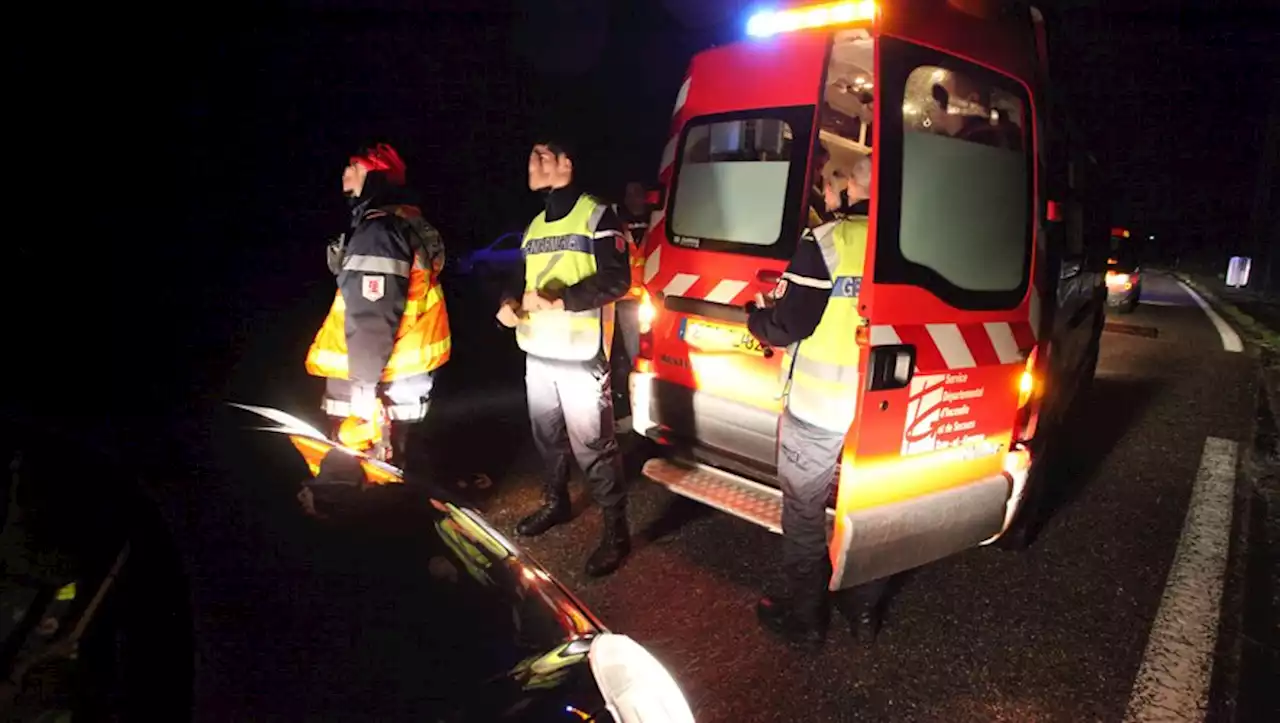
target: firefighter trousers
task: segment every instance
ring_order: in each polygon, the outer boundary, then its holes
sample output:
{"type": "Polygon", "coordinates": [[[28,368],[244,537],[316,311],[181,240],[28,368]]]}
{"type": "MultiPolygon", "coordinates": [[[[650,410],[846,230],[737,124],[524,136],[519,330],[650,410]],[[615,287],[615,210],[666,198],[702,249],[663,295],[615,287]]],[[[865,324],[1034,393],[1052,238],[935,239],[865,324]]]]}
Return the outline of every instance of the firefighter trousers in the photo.
{"type": "MultiPolygon", "coordinates": [[[[391,417],[391,442],[393,461],[405,471],[406,482],[420,477],[419,473],[430,469],[421,436],[435,383],[434,371],[379,384],[378,391],[385,401],[391,417]]],[[[349,380],[330,378],[326,380],[326,390],[323,407],[330,416],[332,423],[332,438],[337,439],[337,428],[350,412],[352,385],[349,380]]]]}
{"type": "Polygon", "coordinates": [[[526,355],[526,387],[533,439],[544,465],[544,486],[549,502],[560,498],[567,502],[570,458],[575,458],[589,485],[593,499],[603,509],[617,509],[625,503],[625,479],[621,456],[615,434],[609,364],[602,354],[592,361],[559,361],[526,355]]]}
{"type": "Polygon", "coordinates": [[[613,376],[613,397],[615,405],[623,408],[618,413],[623,416],[630,415],[628,390],[629,376],[639,352],[639,301],[632,299],[615,302],[615,329],[613,353],[610,360],[613,376]]]}
{"type": "MultiPolygon", "coordinates": [[[[826,518],[827,504],[840,460],[845,434],[824,429],[799,419],[786,410],[781,417],[779,432],[778,472],[783,494],[782,524],[783,532],[782,565],[791,591],[818,603],[830,574],[826,518]]],[[[851,591],[856,599],[867,604],[877,603],[885,588],[885,581],[877,580],[851,591]]]]}
{"type": "MultiPolygon", "coordinates": [[[[378,391],[388,405],[387,410],[393,420],[413,423],[422,421],[426,416],[435,381],[433,372],[426,372],[390,382],[379,383],[378,391]]],[[[352,383],[347,379],[327,378],[325,396],[322,406],[328,415],[344,418],[350,414],[350,406],[352,395],[352,383]]]]}

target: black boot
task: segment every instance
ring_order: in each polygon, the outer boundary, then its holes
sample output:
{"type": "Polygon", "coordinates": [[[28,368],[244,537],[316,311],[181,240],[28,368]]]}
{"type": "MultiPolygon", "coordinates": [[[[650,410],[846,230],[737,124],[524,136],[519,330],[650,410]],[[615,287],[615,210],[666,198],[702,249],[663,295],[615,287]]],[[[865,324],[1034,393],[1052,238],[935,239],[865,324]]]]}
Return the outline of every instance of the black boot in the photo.
{"type": "Polygon", "coordinates": [[[835,594],[835,605],[848,624],[853,638],[858,644],[869,646],[874,643],[880,627],[880,600],[884,585],[880,580],[861,587],[841,591],[835,594]]]}
{"type": "Polygon", "coordinates": [[[817,649],[823,644],[826,630],[826,590],[822,579],[816,575],[789,575],[788,586],[790,591],[786,597],[766,595],[759,600],[756,609],[757,617],[762,626],[791,643],[810,649],[817,649]]]}
{"type": "Polygon", "coordinates": [[[407,474],[408,467],[406,458],[409,445],[410,429],[410,424],[405,422],[392,422],[387,429],[387,438],[384,442],[386,449],[385,461],[399,468],[407,474]]]}
{"type": "Polygon", "coordinates": [[[518,522],[516,530],[519,535],[530,537],[539,536],[558,525],[569,521],[571,516],[571,507],[567,492],[553,492],[549,491],[542,506],[538,509],[518,522]]]}
{"type": "Polygon", "coordinates": [[[879,631],[880,620],[878,614],[874,608],[869,608],[857,613],[856,624],[850,620],[851,631],[856,641],[861,645],[868,646],[873,644],[879,631]]]}
{"type": "Polygon", "coordinates": [[[603,529],[601,544],[591,555],[586,564],[586,572],[589,576],[598,577],[610,574],[616,570],[630,552],[630,537],[625,507],[621,506],[616,508],[603,510],[603,529]]]}
{"type": "Polygon", "coordinates": [[[764,596],[758,602],[756,608],[757,618],[763,627],[793,644],[809,649],[818,649],[823,645],[825,631],[818,616],[807,613],[802,606],[795,605],[791,600],[774,596],[764,596]]]}

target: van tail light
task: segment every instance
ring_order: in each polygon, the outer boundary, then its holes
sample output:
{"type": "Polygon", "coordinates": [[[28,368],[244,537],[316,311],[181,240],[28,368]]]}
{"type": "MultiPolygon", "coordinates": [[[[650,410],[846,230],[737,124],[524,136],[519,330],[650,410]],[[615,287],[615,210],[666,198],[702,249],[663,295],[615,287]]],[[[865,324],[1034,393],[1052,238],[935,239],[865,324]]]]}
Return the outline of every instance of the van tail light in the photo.
{"type": "Polygon", "coordinates": [[[653,326],[658,314],[658,306],[647,290],[642,290],[637,310],[638,316],[639,346],[638,358],[634,361],[638,370],[646,372],[651,370],[654,352],[653,326]]]}
{"type": "Polygon", "coordinates": [[[864,320],[862,324],[858,326],[855,332],[855,340],[857,345],[861,348],[866,348],[871,346],[870,341],[871,337],[870,330],[870,323],[864,320]]]}
{"type": "Polygon", "coordinates": [[[1035,346],[1029,355],[1021,372],[1017,378],[1018,390],[1018,402],[1014,430],[1014,438],[1019,441],[1026,441],[1034,436],[1038,420],[1039,401],[1042,396],[1042,383],[1037,373],[1037,364],[1040,348],[1035,346]]]}
{"type": "Polygon", "coordinates": [[[1061,204],[1057,201],[1051,200],[1047,202],[1046,214],[1048,222],[1061,222],[1063,219],[1063,214],[1061,204]]]}

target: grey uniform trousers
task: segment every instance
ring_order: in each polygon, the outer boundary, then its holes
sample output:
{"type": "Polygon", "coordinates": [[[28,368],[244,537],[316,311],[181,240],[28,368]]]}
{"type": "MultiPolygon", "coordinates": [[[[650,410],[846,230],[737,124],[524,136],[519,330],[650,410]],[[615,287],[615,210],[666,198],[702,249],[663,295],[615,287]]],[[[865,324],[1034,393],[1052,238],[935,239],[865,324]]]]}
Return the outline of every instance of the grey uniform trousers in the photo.
{"type": "Polygon", "coordinates": [[[601,355],[591,361],[560,361],[526,355],[526,387],[533,439],[544,464],[544,486],[549,497],[567,497],[570,458],[575,458],[589,485],[593,499],[603,509],[619,508],[625,501],[625,476],[615,432],[609,362],[601,355]]]}
{"type": "MultiPolygon", "coordinates": [[[[826,525],[827,504],[841,457],[845,433],[831,431],[808,423],[794,416],[787,410],[782,415],[779,431],[778,473],[783,493],[782,527],[783,531],[782,557],[784,572],[792,587],[817,594],[830,574],[826,525]]],[[[875,601],[884,592],[886,580],[876,580],[857,587],[857,597],[875,601]]]]}

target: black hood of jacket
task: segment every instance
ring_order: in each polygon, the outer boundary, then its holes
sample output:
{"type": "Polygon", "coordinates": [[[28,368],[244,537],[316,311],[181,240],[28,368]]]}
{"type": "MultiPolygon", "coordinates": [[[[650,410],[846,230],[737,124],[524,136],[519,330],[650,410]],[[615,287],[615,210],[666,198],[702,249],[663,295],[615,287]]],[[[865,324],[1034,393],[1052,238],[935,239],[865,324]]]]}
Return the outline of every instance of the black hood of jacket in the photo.
{"type": "Polygon", "coordinates": [[[374,208],[397,205],[420,207],[419,195],[409,187],[395,185],[389,182],[384,172],[368,172],[362,193],[358,196],[348,196],[347,200],[351,210],[352,226],[356,225],[367,211],[374,208]]]}

